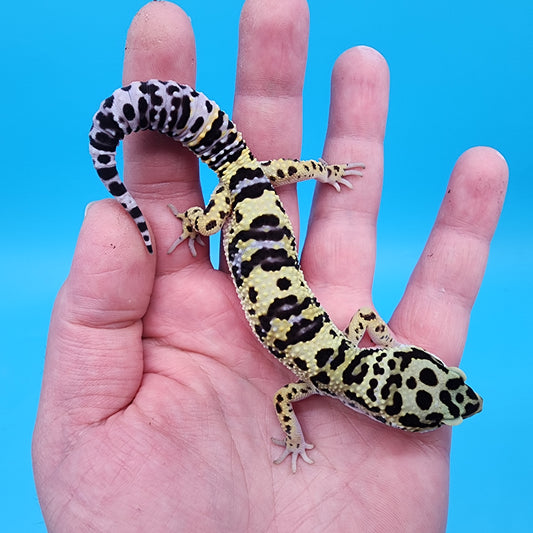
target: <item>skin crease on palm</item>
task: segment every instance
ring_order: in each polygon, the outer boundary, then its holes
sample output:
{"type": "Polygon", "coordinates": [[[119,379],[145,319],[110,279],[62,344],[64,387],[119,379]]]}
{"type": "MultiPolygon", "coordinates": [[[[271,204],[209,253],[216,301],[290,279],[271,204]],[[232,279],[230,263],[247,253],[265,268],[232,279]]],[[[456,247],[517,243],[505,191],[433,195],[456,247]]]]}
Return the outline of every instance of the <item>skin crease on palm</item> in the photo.
{"type": "MultiPolygon", "coordinates": [[[[448,502],[450,427],[423,434],[403,433],[364,417],[332,399],[315,396],[295,405],[305,433],[316,446],[310,453],[316,464],[300,464],[296,475],[291,474],[289,462],[272,464],[279,451],[270,441],[281,434],[272,404],[273,393],[293,376],[261,347],[249,328],[227,272],[212,269],[207,246],[194,259],[185,245],[169,256],[165,252],[181,228],[165,207],[170,201],[181,210],[202,203],[196,158],[170,139],[151,131],[129,137],[124,144],[125,182],[147,216],[158,246],[154,257],[147,253],[132,220],[113,199],[97,202],[88,209],[77,244],[70,274],[57,297],[51,322],[41,396],[33,443],[35,481],[44,517],[50,531],[377,531],[444,532],[448,502]]],[[[353,190],[336,191],[318,183],[301,264],[310,286],[336,324],[343,329],[357,308],[370,305],[376,246],[376,223],[383,174],[383,140],[388,105],[389,75],[385,60],[373,49],[358,46],[342,54],[334,66],[329,124],[323,156],[329,162],[365,161],[365,177],[352,180],[353,190]]],[[[508,172],[504,159],[494,150],[478,146],[465,152],[456,163],[431,235],[389,324],[399,340],[424,347],[451,365],[458,365],[465,341],[471,308],[482,280],[491,238],[503,204],[508,172]]],[[[248,0],[243,7],[233,118],[257,158],[299,158],[302,135],[302,93],[310,15],[305,0],[248,0]]],[[[187,14],[172,3],[152,2],[139,11],[128,33],[123,82],[153,78],[172,79],[195,86],[194,35],[187,14]]],[[[288,186],[278,190],[296,229],[298,225],[296,188],[288,186]]]]}

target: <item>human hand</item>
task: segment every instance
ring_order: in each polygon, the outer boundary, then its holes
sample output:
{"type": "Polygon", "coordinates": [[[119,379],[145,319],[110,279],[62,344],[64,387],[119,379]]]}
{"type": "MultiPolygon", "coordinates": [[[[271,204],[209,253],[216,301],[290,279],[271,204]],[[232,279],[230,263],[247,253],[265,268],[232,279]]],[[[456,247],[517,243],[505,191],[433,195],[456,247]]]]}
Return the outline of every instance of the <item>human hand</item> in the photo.
{"type": "MultiPolygon", "coordinates": [[[[248,326],[228,275],[211,267],[208,250],[200,248],[195,259],[184,245],[168,257],[166,250],[181,229],[164,206],[170,201],[182,210],[202,202],[195,157],[163,135],[146,132],[125,140],[125,175],[128,187],[150,222],[157,244],[156,257],[148,255],[130,217],[112,200],[96,203],[89,209],[81,231],[70,274],[57,299],[52,319],[34,446],[35,479],[44,515],[50,531],[96,530],[131,531],[217,530],[252,531],[280,530],[441,531],[446,523],[450,428],[420,435],[397,431],[363,417],[331,399],[314,396],[296,407],[307,437],[317,446],[311,452],[315,465],[300,464],[296,475],[291,474],[289,461],[278,466],[271,464],[280,451],[269,439],[281,434],[271,401],[275,391],[294,377],[261,347],[248,326]]],[[[365,177],[351,180],[355,189],[339,193],[319,183],[301,263],[307,279],[333,320],[343,329],[357,308],[370,304],[375,257],[375,235],[383,169],[383,139],[387,109],[388,71],[384,59],[369,48],[354,48],[340,57],[333,72],[331,116],[323,158],[330,162],[365,161],[365,177]]],[[[390,324],[400,340],[424,347],[451,365],[458,365],[466,336],[469,314],[485,268],[490,239],[500,212],[507,174],[505,161],[493,150],[478,147],[465,153],[456,164],[444,202],[424,252],[390,324]]],[[[234,119],[257,158],[298,157],[302,131],[301,91],[305,66],[308,20],[307,6],[303,0],[247,1],[242,17],[234,119]]],[[[189,20],[176,5],[162,2],[148,4],[131,24],[125,60],[124,82],[147,78],[175,79],[194,86],[194,42],[189,20]]],[[[296,190],[291,185],[277,190],[297,228],[296,190]]]]}

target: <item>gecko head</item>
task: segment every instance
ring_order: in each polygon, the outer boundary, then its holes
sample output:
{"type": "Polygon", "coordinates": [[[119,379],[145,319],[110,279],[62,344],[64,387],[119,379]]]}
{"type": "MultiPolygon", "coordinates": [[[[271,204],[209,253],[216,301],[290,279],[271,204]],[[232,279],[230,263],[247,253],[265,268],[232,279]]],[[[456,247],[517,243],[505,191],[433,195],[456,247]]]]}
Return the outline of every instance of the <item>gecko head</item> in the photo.
{"type": "Polygon", "coordinates": [[[440,391],[439,396],[442,406],[441,410],[445,415],[442,421],[443,424],[451,426],[457,425],[467,418],[481,411],[483,404],[483,400],[470,386],[466,384],[466,376],[464,372],[458,368],[454,367],[447,367],[448,373],[445,380],[444,386],[440,391]]]}
{"type": "Polygon", "coordinates": [[[403,369],[401,385],[398,390],[401,396],[401,401],[391,425],[407,430],[417,432],[423,432],[432,430],[443,425],[455,426],[459,424],[465,419],[481,411],[483,402],[482,398],[466,383],[466,376],[463,371],[455,367],[448,367],[436,357],[419,348],[411,347],[400,355],[403,369]]]}

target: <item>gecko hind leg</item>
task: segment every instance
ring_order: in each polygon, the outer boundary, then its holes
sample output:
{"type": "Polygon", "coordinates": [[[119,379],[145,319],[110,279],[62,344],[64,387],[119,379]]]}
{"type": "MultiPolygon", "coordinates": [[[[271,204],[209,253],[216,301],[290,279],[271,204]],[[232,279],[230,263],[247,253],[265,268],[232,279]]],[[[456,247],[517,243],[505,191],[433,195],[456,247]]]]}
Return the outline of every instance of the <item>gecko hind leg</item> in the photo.
{"type": "Polygon", "coordinates": [[[309,383],[303,382],[299,382],[286,385],[277,391],[274,397],[274,403],[277,415],[281,426],[285,434],[285,439],[280,439],[272,438],[273,443],[280,446],[285,447],[285,449],[278,458],[274,460],[274,464],[279,464],[284,461],[286,457],[291,456],[291,464],[292,472],[296,474],[297,466],[297,460],[300,456],[307,464],[313,464],[314,461],[308,457],[307,450],[314,448],[314,445],[306,442],[299,422],[294,412],[292,404],[294,402],[302,400],[314,394],[315,390],[309,383]]]}
{"type": "Polygon", "coordinates": [[[399,344],[392,333],[390,329],[383,319],[373,309],[365,307],[358,310],[351,320],[345,331],[346,336],[357,346],[366,332],[374,343],[378,346],[387,347],[398,346],[399,344]]]}

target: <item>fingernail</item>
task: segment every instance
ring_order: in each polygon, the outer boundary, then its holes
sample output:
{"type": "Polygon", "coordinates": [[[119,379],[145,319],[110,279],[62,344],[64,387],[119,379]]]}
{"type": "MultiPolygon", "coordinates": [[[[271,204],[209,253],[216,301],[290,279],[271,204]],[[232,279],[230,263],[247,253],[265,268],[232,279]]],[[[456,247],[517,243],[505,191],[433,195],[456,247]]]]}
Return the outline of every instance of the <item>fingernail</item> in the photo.
{"type": "Polygon", "coordinates": [[[96,203],[96,201],[91,201],[93,202],[90,202],[86,205],[84,213],[84,217],[85,219],[89,210],[92,206],[92,205],[96,203]]]}

